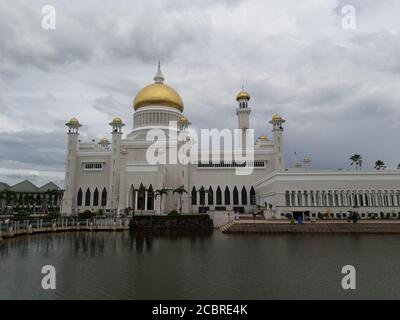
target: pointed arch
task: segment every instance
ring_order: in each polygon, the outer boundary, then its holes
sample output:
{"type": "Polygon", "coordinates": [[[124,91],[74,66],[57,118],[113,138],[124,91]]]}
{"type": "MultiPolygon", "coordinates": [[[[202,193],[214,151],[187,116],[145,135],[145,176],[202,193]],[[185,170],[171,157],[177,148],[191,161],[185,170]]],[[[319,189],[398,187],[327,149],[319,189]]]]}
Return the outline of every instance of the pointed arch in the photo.
{"type": "Polygon", "coordinates": [[[145,192],[146,190],[142,182],[139,187],[138,194],[138,204],[137,209],[140,210],[145,210],[145,192]]]}
{"type": "Polygon", "coordinates": [[[211,186],[210,186],[208,190],[208,205],[213,205],[214,203],[214,199],[213,190],[211,186]]]}
{"type": "Polygon", "coordinates": [[[224,192],[225,201],[225,205],[230,205],[230,191],[227,185],[224,192]]]}
{"type": "Polygon", "coordinates": [[[85,206],[90,206],[91,194],[89,187],[88,187],[85,194],[85,206]]]}
{"type": "Polygon", "coordinates": [[[252,205],[256,205],[256,195],[254,187],[252,185],[250,192],[250,204],[252,205]]]}
{"type": "Polygon", "coordinates": [[[233,190],[233,205],[239,205],[239,193],[237,187],[235,186],[233,190]]]}
{"type": "Polygon", "coordinates": [[[219,186],[218,187],[216,191],[216,205],[222,205],[222,192],[219,186]]]}
{"type": "Polygon", "coordinates": [[[247,205],[248,201],[247,200],[247,191],[244,185],[241,192],[241,195],[242,205],[247,205]]]}
{"type": "Polygon", "coordinates": [[[97,187],[96,186],[93,196],[93,206],[98,206],[99,202],[99,192],[97,187]]]}
{"type": "Polygon", "coordinates": [[[193,186],[192,189],[191,193],[191,197],[192,205],[196,205],[197,203],[197,192],[195,186],[193,186]]]}
{"type": "Polygon", "coordinates": [[[79,188],[79,190],[77,194],[77,206],[82,206],[83,193],[81,188],[79,188]]]}
{"type": "Polygon", "coordinates": [[[150,184],[147,195],[147,210],[154,210],[154,191],[152,185],[153,184],[150,184]]]}
{"type": "Polygon", "coordinates": [[[205,204],[205,189],[203,186],[199,189],[200,197],[200,205],[204,206],[205,204]]]}
{"type": "Polygon", "coordinates": [[[105,187],[104,187],[102,192],[101,199],[101,206],[106,206],[107,204],[107,192],[105,187]]]}

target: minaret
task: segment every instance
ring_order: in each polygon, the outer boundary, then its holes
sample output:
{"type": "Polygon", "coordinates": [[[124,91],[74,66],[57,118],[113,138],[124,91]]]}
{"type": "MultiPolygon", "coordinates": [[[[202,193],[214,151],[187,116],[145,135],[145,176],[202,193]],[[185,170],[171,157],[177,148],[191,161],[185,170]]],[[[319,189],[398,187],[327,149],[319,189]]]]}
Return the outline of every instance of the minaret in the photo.
{"type": "Polygon", "coordinates": [[[243,85],[242,87],[242,91],[240,91],[237,95],[236,99],[238,103],[238,106],[236,110],[236,114],[238,117],[238,128],[242,130],[242,138],[240,144],[240,148],[245,150],[246,146],[246,130],[249,129],[249,116],[251,112],[251,110],[248,106],[248,101],[250,100],[250,96],[248,92],[244,91],[243,85]]]}
{"type": "Polygon", "coordinates": [[[76,201],[75,197],[76,193],[75,183],[76,165],[76,161],[78,146],[79,127],[81,127],[81,125],[77,119],[74,116],[70,121],[65,124],[68,128],[68,141],[66,161],[65,179],[64,186],[64,191],[61,208],[61,214],[69,214],[67,215],[75,214],[76,201]]]}
{"type": "Polygon", "coordinates": [[[282,124],[286,122],[279,114],[275,114],[269,122],[273,125],[273,129],[272,130],[273,134],[274,150],[274,169],[278,171],[284,171],[285,167],[283,155],[283,134],[284,128],[283,130],[282,124]]]}
{"type": "Polygon", "coordinates": [[[115,117],[109,124],[112,128],[111,136],[112,134],[111,151],[112,153],[110,167],[109,186],[107,192],[107,207],[111,209],[113,214],[117,214],[118,202],[120,170],[121,151],[121,147],[122,127],[125,125],[120,117],[115,117]]]}

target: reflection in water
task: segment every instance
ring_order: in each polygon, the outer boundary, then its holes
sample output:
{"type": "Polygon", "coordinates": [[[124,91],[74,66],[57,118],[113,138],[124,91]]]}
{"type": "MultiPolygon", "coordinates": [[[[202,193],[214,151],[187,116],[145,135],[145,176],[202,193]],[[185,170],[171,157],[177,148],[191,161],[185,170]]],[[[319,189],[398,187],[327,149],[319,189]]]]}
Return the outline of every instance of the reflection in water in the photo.
{"type": "Polygon", "coordinates": [[[152,241],[155,239],[162,239],[175,240],[188,239],[192,242],[200,241],[204,238],[211,237],[213,233],[213,230],[206,229],[192,230],[164,230],[151,229],[147,230],[137,230],[129,232],[130,244],[131,250],[136,250],[137,253],[143,252],[144,247],[147,251],[151,251],[152,245],[152,241]]]}
{"type": "Polygon", "coordinates": [[[306,298],[314,299],[349,298],[400,298],[400,256],[398,252],[400,236],[391,235],[227,235],[211,230],[139,230],[131,232],[88,232],[54,233],[18,237],[0,242],[0,299],[207,299],[291,299],[306,298]],[[357,291],[343,291],[340,284],[342,279],[341,269],[344,264],[355,265],[357,272],[357,291]],[[39,288],[42,279],[41,268],[46,264],[54,265],[57,272],[57,290],[46,291],[39,288]]]}

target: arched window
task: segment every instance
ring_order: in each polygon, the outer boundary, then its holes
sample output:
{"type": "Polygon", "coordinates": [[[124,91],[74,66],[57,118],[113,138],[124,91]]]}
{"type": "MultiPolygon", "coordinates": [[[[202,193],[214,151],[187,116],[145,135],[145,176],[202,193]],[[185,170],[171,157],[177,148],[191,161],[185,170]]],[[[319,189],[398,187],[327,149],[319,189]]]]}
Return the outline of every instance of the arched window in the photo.
{"type": "Polygon", "coordinates": [[[210,186],[209,190],[208,191],[208,205],[212,205],[214,204],[213,191],[212,187],[210,186]]]}
{"type": "Polygon", "coordinates": [[[147,210],[154,210],[154,191],[152,185],[150,185],[148,190],[147,199],[147,210]]]}
{"type": "Polygon", "coordinates": [[[195,187],[193,186],[191,193],[191,195],[192,205],[196,205],[197,203],[197,192],[195,187]]]}
{"type": "Polygon", "coordinates": [[[216,204],[218,205],[222,205],[222,192],[219,186],[218,187],[216,191],[216,204]]]}
{"type": "Polygon", "coordinates": [[[233,192],[233,205],[239,205],[239,194],[237,189],[235,185],[233,192]]]}
{"type": "Polygon", "coordinates": [[[145,210],[145,188],[142,183],[141,183],[139,187],[138,194],[138,204],[137,209],[140,210],[145,210]]]}
{"type": "Polygon", "coordinates": [[[93,199],[93,206],[98,206],[99,202],[99,193],[97,187],[94,192],[93,199]]]}
{"type": "Polygon", "coordinates": [[[81,188],[80,188],[77,195],[77,206],[82,206],[82,202],[83,194],[81,188]]]}
{"type": "Polygon", "coordinates": [[[256,196],[255,191],[252,185],[250,192],[250,204],[252,205],[256,205],[256,196]]]}
{"type": "Polygon", "coordinates": [[[200,205],[204,206],[205,204],[205,190],[203,186],[202,186],[199,191],[200,195],[200,205]]]}
{"type": "Polygon", "coordinates": [[[91,195],[90,190],[91,189],[87,188],[85,196],[85,206],[90,206],[90,201],[91,195]]]}
{"type": "Polygon", "coordinates": [[[101,206],[106,206],[107,204],[107,192],[105,187],[104,187],[102,192],[101,201],[101,206]]]}
{"type": "Polygon", "coordinates": [[[227,185],[224,192],[225,200],[225,205],[230,205],[230,191],[227,185]]]}
{"type": "Polygon", "coordinates": [[[247,205],[247,192],[245,187],[244,185],[241,192],[242,204],[243,205],[247,205]]]}

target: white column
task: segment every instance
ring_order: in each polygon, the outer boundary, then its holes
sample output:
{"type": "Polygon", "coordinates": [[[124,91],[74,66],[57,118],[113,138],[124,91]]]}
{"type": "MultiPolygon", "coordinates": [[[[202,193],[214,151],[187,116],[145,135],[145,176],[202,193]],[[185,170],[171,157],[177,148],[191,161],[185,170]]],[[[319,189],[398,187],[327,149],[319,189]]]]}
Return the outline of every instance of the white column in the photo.
{"type": "Polygon", "coordinates": [[[144,210],[147,210],[147,205],[148,197],[147,199],[148,191],[145,191],[145,206],[144,210]]]}
{"type": "Polygon", "coordinates": [[[134,191],[135,197],[135,211],[137,211],[138,207],[138,191],[134,191]]]}

